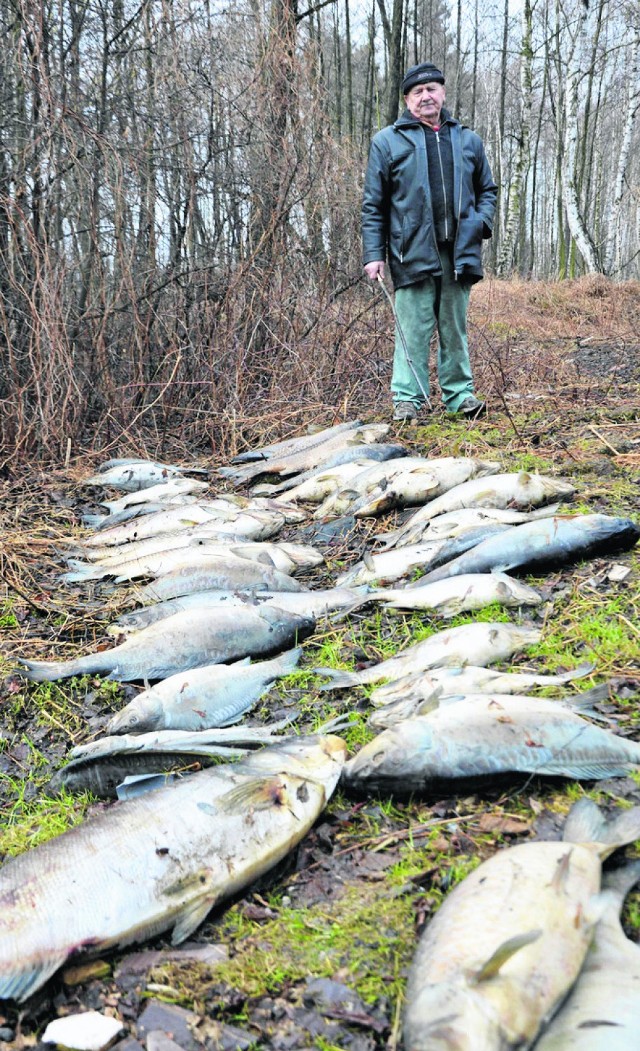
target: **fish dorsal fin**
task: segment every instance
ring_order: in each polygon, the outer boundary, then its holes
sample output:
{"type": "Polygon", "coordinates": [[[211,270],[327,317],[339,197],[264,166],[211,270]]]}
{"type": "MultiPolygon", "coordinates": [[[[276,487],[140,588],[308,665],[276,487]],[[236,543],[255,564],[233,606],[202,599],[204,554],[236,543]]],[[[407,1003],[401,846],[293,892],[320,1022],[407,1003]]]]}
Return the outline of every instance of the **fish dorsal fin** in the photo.
{"type": "Polygon", "coordinates": [[[518,473],[518,483],[524,485],[528,485],[531,480],[531,474],[527,471],[523,470],[518,473]]]}
{"type": "Polygon", "coordinates": [[[541,929],[535,929],[515,936],[502,943],[477,973],[473,977],[473,982],[477,984],[495,977],[505,963],[523,948],[539,939],[543,933],[541,929]]]}

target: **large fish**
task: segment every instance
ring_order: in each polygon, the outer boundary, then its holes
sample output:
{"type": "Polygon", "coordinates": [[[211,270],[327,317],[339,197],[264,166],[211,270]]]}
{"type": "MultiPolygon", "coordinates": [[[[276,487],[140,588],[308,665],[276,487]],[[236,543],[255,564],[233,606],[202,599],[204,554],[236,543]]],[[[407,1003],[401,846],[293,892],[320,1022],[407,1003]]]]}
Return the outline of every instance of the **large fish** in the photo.
{"type": "Polygon", "coordinates": [[[570,500],[576,492],[572,484],[557,478],[523,472],[517,473],[495,474],[486,478],[472,479],[432,500],[412,515],[392,540],[397,546],[414,543],[423,534],[424,523],[446,512],[468,508],[489,507],[528,510],[558,500],[570,500]]]}
{"type": "Polygon", "coordinates": [[[210,609],[179,612],[130,636],[121,645],[63,662],[49,662],[21,659],[19,671],[33,681],[50,681],[82,674],[107,673],[109,679],[123,681],[164,679],[173,674],[212,663],[219,663],[250,656],[268,655],[285,649],[310,634],[316,625],[313,618],[292,614],[272,607],[261,609],[248,606],[230,609],[210,609]]]}
{"type": "Polygon", "coordinates": [[[281,743],[286,739],[278,732],[290,724],[290,720],[259,727],[219,728],[189,732],[182,730],[161,730],[134,735],[128,734],[103,737],[72,749],[70,761],[54,773],[49,783],[50,792],[89,792],[101,798],[115,797],[128,780],[144,780],[146,789],[149,785],[149,776],[153,776],[153,784],[157,785],[156,777],[167,773],[184,774],[213,764],[221,759],[231,760],[246,757],[254,748],[273,743],[281,743]]]}
{"type": "Polygon", "coordinates": [[[357,588],[341,588],[317,589],[301,592],[276,592],[268,590],[253,590],[250,594],[227,590],[213,590],[197,592],[160,602],[123,614],[107,628],[107,633],[115,635],[137,631],[182,610],[190,609],[241,606],[250,603],[256,607],[271,606],[298,614],[308,615],[319,619],[334,611],[348,609],[359,603],[367,591],[367,587],[357,588]]]}
{"type": "Polygon", "coordinates": [[[300,452],[282,456],[276,456],[240,467],[220,467],[217,473],[230,480],[236,485],[242,485],[263,474],[292,475],[327,462],[328,458],[340,449],[359,447],[364,452],[367,445],[377,441],[389,431],[389,424],[366,424],[354,430],[350,430],[347,434],[339,433],[323,442],[300,452]]]}
{"type": "Polygon", "coordinates": [[[340,471],[343,466],[348,472],[351,464],[356,463],[372,466],[377,463],[408,455],[407,447],[394,443],[369,443],[364,450],[359,444],[342,447],[322,460],[322,465],[287,477],[277,484],[265,483],[258,483],[251,488],[257,499],[261,495],[279,497],[278,502],[282,499],[279,495],[312,481],[317,477],[333,470],[340,471]]]}
{"type": "Polygon", "coordinates": [[[368,792],[387,791],[405,794],[416,792],[438,793],[460,782],[479,782],[519,774],[591,780],[627,776],[640,765],[640,744],[619,736],[586,720],[566,702],[513,695],[474,695],[452,702],[436,702],[438,706],[425,715],[415,716],[393,724],[364,746],[345,768],[344,779],[347,786],[368,792]]]}
{"type": "Polygon", "coordinates": [[[500,465],[496,462],[454,457],[428,458],[417,456],[405,456],[385,464],[373,465],[351,479],[348,487],[329,496],[315,513],[315,517],[321,518],[337,514],[355,514],[360,517],[366,514],[381,513],[396,506],[408,506],[430,500],[451,488],[471,478],[495,472],[500,465]]]}
{"type": "Polygon", "coordinates": [[[165,508],[154,513],[103,529],[95,534],[84,539],[81,545],[88,548],[99,548],[124,544],[205,524],[222,526],[225,519],[236,522],[239,516],[235,511],[230,518],[228,513],[222,512],[219,505],[214,500],[212,508],[208,501],[201,501],[194,504],[165,508]]]}
{"type": "Polygon", "coordinates": [[[629,519],[599,514],[588,514],[548,518],[511,527],[499,536],[488,538],[471,549],[421,577],[421,583],[426,584],[461,574],[491,572],[551,566],[593,556],[597,554],[618,552],[634,546],[640,536],[640,528],[629,519]]]}
{"type": "Polygon", "coordinates": [[[379,682],[384,679],[398,679],[406,675],[436,667],[459,665],[465,662],[477,665],[482,665],[509,658],[522,647],[533,645],[542,639],[540,630],[530,627],[497,622],[469,624],[447,629],[432,635],[386,660],[357,672],[350,672],[323,667],[313,669],[316,673],[330,677],[331,682],[318,686],[321,691],[379,682]]]}
{"type": "Polygon", "coordinates": [[[163,502],[172,497],[201,492],[208,488],[209,483],[195,479],[176,476],[150,487],[126,494],[115,500],[99,500],[99,505],[107,508],[110,514],[116,514],[130,507],[157,501],[163,502]]]}
{"type": "Polygon", "coordinates": [[[566,823],[563,842],[531,842],[500,850],[477,868],[450,893],[421,936],[408,976],[402,1043],[405,1051],[528,1051],[545,1020],[553,1014],[577,978],[591,942],[598,911],[602,859],[640,836],[640,807],[624,811],[607,823],[592,800],[584,798],[573,808],[566,823]]]}
{"type": "MultiPolygon", "coordinates": [[[[465,531],[454,537],[431,540],[427,539],[423,542],[374,553],[367,552],[362,561],[338,577],[336,583],[341,586],[351,586],[375,581],[379,584],[395,581],[411,574],[416,570],[429,571],[447,562],[492,536],[496,535],[511,528],[505,524],[493,523],[465,531]]],[[[425,578],[422,576],[407,586],[420,588],[425,578]]]]}
{"type": "Polygon", "coordinates": [[[294,740],[263,752],[244,763],[204,770],[179,782],[113,806],[62,835],[4,864],[0,872],[0,998],[24,1001],[69,960],[123,947],[172,930],[172,944],[183,942],[218,903],[243,889],[289,854],[313,825],[335,788],[345,756],[345,742],[334,736],[294,740]]]}
{"type": "Polygon", "coordinates": [[[108,461],[97,468],[97,474],[81,481],[83,485],[101,486],[118,488],[126,492],[132,492],[147,488],[164,482],[171,478],[180,476],[186,473],[209,473],[204,469],[192,468],[166,464],[145,460],[122,459],[108,461]]]}
{"type": "Polygon", "coordinates": [[[379,515],[395,508],[403,508],[422,504],[473,478],[482,477],[498,472],[500,465],[497,461],[482,461],[469,458],[446,457],[439,459],[425,460],[423,465],[397,471],[390,476],[365,485],[354,486],[359,495],[356,499],[341,508],[341,513],[351,513],[358,517],[379,515]]]}
{"type": "Polygon", "coordinates": [[[573,669],[553,675],[530,672],[503,672],[488,668],[470,665],[439,668],[406,676],[375,688],[370,695],[370,701],[376,708],[402,702],[408,705],[418,705],[435,698],[468,693],[522,693],[534,687],[556,687],[590,674],[596,669],[592,662],[585,662],[573,669]]]}
{"type": "Polygon", "coordinates": [[[640,945],[626,937],[621,925],[620,916],[626,895],[640,879],[640,860],[635,860],[606,875],[603,880],[603,894],[607,902],[605,910],[595,929],[594,938],[579,976],[568,997],[535,1044],[536,1051],[636,1051],[640,1043],[640,945]]]}
{"type": "Polygon", "coordinates": [[[478,609],[494,603],[507,607],[534,606],[542,603],[542,597],[538,591],[503,573],[479,573],[463,575],[442,581],[417,587],[375,590],[369,593],[363,600],[382,602],[383,608],[411,610],[433,610],[445,617],[452,617],[462,612],[478,609]]]}
{"type": "Polygon", "coordinates": [[[70,570],[59,578],[64,581],[77,581],[98,580],[113,577],[118,583],[144,577],[158,577],[181,569],[215,567],[221,558],[232,560],[239,558],[257,562],[291,576],[301,569],[317,566],[324,561],[322,554],[310,545],[288,545],[292,555],[288,553],[286,544],[281,545],[264,541],[246,542],[225,541],[216,531],[210,534],[200,532],[185,539],[182,545],[177,543],[145,555],[127,557],[127,545],[120,555],[106,558],[98,562],[88,563],[73,559],[68,559],[70,570]]]}
{"type": "Polygon", "coordinates": [[[349,421],[303,435],[299,435],[264,446],[247,450],[233,457],[231,463],[240,464],[269,459],[282,455],[288,455],[321,445],[331,438],[359,428],[363,425],[363,421],[359,420],[349,421]]]}
{"type": "Polygon", "coordinates": [[[186,595],[198,591],[217,589],[292,591],[307,591],[308,587],[292,577],[262,563],[243,558],[218,556],[211,558],[207,565],[200,568],[185,566],[166,573],[138,589],[135,593],[137,600],[142,603],[155,602],[186,595]]]}
{"type": "Polygon", "coordinates": [[[229,726],[242,718],[268,690],[278,678],[294,670],[302,656],[302,648],[296,648],[270,660],[253,663],[243,662],[230,665],[209,665],[168,677],[137,696],[111,719],[107,727],[107,734],[137,734],[166,729],[192,731],[229,726]]]}
{"type": "MultiPolygon", "coordinates": [[[[556,502],[530,511],[519,511],[506,508],[464,508],[440,514],[424,522],[420,535],[422,541],[454,537],[465,531],[491,524],[515,525],[554,515],[558,512],[560,504],[556,502]]],[[[387,547],[391,546],[399,536],[401,529],[380,534],[375,538],[384,542],[387,547]]]]}

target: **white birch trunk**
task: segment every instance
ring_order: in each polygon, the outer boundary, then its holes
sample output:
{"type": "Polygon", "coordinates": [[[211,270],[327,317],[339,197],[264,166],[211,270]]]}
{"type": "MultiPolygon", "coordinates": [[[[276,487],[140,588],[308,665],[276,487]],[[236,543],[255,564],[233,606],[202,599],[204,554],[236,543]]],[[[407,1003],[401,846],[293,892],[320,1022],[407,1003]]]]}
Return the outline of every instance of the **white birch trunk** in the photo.
{"type": "Polygon", "coordinates": [[[582,4],[578,29],[572,44],[567,64],[567,84],[565,96],[565,139],[564,162],[562,174],[562,196],[570,232],[583,259],[588,272],[599,272],[600,268],[598,264],[595,247],[581,211],[578,193],[578,106],[580,81],[582,74],[580,60],[582,43],[586,36],[588,13],[588,5],[582,4]]]}
{"type": "Polygon", "coordinates": [[[634,124],[640,107],[640,31],[636,30],[636,34],[631,46],[631,60],[629,66],[629,73],[626,115],[622,142],[619,154],[613,193],[605,219],[605,229],[607,233],[606,259],[604,269],[607,274],[617,273],[622,269],[621,246],[621,207],[624,196],[625,180],[630,154],[634,124]]]}

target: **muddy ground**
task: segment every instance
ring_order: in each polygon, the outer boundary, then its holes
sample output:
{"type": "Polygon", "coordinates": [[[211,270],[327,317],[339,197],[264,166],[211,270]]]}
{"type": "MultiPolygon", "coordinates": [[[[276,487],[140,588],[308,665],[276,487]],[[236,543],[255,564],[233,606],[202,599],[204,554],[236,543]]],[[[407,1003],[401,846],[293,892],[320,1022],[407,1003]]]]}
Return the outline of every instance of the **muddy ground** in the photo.
{"type": "MultiPolygon", "coordinates": [[[[403,982],[417,936],[449,888],[473,866],[496,850],[534,837],[558,838],[569,803],[587,790],[603,803],[640,802],[640,785],[631,778],[580,787],[522,778],[517,782],[434,799],[351,799],[339,792],[310,835],[277,872],[226,907],[215,911],[177,955],[166,938],[105,956],[79,970],[63,970],[25,1005],[0,1004],[0,1042],[11,1050],[38,1044],[45,1025],[57,1016],[94,1009],[122,1020],[118,1047],[238,1049],[379,1051],[399,1047],[403,982]]],[[[103,630],[127,595],[107,585],[60,585],[63,562],[55,547],[64,536],[81,534],[80,515],[96,506],[80,482],[97,462],[76,461],[65,468],[10,477],[2,485],[2,574],[4,618],[0,695],[1,727],[6,739],[0,754],[0,828],[5,858],[10,851],[8,831],[26,828],[23,850],[45,818],[38,808],[52,773],[66,760],[70,746],[100,735],[109,714],[135,693],[133,686],[117,687],[107,701],[99,680],[58,684],[46,703],[33,704],[34,688],[15,674],[15,657],[57,658],[112,644],[103,630]]],[[[438,409],[415,428],[392,428],[414,453],[498,456],[505,471],[523,466],[568,477],[575,483],[580,509],[622,513],[640,522],[640,348],[627,342],[511,339],[498,352],[478,335],[474,343],[480,388],[489,393],[489,412],[482,421],[450,423],[438,409]]],[[[576,661],[593,657],[599,666],[588,684],[611,683],[605,710],[618,718],[617,732],[640,739],[635,713],[640,694],[638,554],[629,552],[525,578],[542,589],[544,605],[513,616],[563,638],[576,661]],[[585,595],[594,613],[616,596],[610,627],[623,632],[617,647],[579,620],[585,595]],[[632,569],[627,577],[613,566],[632,569]]],[[[333,634],[337,654],[362,666],[379,658],[380,637],[407,644],[406,620],[390,614],[377,618],[374,636],[369,609],[342,624],[322,627],[305,645],[304,667],[314,667],[314,654],[333,634]]],[[[299,731],[313,729],[320,717],[351,711],[367,715],[365,690],[323,696],[312,685],[280,690],[250,718],[257,723],[302,707],[299,731]]],[[[307,580],[325,586],[341,566],[359,558],[381,523],[366,520],[325,549],[326,565],[307,580]]],[[[566,650],[560,648],[517,659],[514,664],[542,670],[566,666],[566,650]]],[[[79,806],[79,813],[109,804],[96,801],[79,806]]],[[[421,617],[437,631],[443,622],[421,617]]]]}

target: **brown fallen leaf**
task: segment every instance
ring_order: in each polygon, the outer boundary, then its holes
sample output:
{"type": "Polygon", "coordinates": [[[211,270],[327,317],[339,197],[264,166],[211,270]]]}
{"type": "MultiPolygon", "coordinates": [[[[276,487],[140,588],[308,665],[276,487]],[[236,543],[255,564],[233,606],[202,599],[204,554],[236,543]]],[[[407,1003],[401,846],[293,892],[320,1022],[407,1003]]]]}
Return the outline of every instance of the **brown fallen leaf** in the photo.
{"type": "Polygon", "coordinates": [[[521,819],[503,815],[482,814],[478,822],[479,831],[488,832],[498,832],[508,834],[516,834],[529,831],[531,827],[531,822],[521,819]]]}

